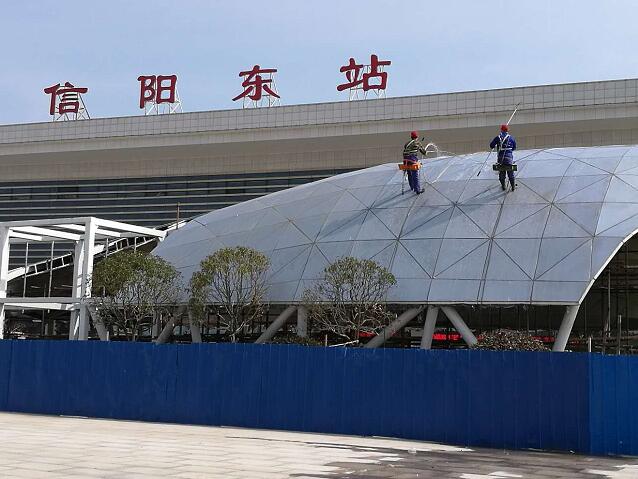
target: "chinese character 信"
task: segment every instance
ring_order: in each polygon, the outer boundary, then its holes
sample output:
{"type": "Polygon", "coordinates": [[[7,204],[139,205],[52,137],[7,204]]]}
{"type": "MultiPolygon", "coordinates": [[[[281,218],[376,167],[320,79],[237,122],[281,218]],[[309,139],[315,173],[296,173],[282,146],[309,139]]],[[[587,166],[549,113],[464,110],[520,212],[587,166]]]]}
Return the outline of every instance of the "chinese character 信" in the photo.
{"type": "Polygon", "coordinates": [[[59,83],[50,87],[44,89],[44,93],[51,95],[50,108],[50,115],[54,115],[56,114],[63,115],[69,113],[74,114],[78,114],[80,110],[80,94],[88,93],[88,88],[76,87],[68,81],[63,86],[59,83]]]}

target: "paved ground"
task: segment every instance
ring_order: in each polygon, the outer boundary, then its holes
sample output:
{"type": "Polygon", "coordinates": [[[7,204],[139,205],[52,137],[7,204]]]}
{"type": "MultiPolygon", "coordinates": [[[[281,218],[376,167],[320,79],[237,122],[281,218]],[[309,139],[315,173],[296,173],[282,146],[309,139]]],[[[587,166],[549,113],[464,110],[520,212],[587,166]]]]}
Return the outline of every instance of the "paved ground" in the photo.
{"type": "Polygon", "coordinates": [[[221,428],[10,414],[0,413],[0,478],[165,478],[327,478],[457,478],[461,479],[558,478],[638,478],[638,458],[603,458],[533,452],[518,452],[461,448],[428,443],[376,438],[367,438],[228,428],[221,428]]]}

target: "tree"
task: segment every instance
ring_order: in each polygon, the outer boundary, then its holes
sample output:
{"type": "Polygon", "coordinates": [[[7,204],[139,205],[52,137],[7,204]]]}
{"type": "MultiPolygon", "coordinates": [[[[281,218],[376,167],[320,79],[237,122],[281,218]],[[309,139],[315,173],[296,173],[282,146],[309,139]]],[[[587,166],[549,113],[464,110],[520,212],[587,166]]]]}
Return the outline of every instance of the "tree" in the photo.
{"type": "Polygon", "coordinates": [[[163,316],[167,316],[173,313],[183,287],[180,274],[170,263],[154,255],[137,251],[121,251],[104,259],[95,265],[92,277],[92,301],[97,311],[98,319],[108,328],[115,326],[126,335],[127,339],[135,341],[144,328],[151,328],[154,321],[158,321],[163,316]]]}
{"type": "Polygon", "coordinates": [[[394,275],[373,260],[344,257],[337,260],[325,268],[323,279],[312,288],[304,291],[303,300],[307,307],[312,324],[351,341],[358,341],[361,332],[377,332],[383,326],[387,324],[392,315],[386,310],[385,299],[388,289],[397,283],[394,275]]]}
{"type": "Polygon", "coordinates": [[[253,249],[245,247],[233,247],[221,249],[203,259],[200,264],[200,270],[194,273],[190,282],[190,306],[193,319],[197,322],[201,322],[206,316],[208,305],[212,305],[214,311],[218,316],[220,324],[226,329],[226,333],[232,342],[237,342],[237,336],[249,322],[263,314],[264,310],[263,300],[266,292],[266,273],[270,265],[268,257],[262,253],[253,249]]]}

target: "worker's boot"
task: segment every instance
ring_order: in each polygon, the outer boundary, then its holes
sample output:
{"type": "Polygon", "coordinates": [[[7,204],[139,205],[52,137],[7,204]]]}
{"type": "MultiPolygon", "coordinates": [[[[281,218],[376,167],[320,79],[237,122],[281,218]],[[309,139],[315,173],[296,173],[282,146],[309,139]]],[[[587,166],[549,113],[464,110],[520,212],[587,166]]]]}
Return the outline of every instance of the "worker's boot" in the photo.
{"type": "Polygon", "coordinates": [[[514,191],[515,189],[515,181],[511,180],[510,183],[511,187],[511,191],[514,191]]]}
{"type": "Polygon", "coordinates": [[[505,180],[503,179],[504,180],[500,180],[501,186],[503,191],[507,190],[506,189],[505,180]]]}

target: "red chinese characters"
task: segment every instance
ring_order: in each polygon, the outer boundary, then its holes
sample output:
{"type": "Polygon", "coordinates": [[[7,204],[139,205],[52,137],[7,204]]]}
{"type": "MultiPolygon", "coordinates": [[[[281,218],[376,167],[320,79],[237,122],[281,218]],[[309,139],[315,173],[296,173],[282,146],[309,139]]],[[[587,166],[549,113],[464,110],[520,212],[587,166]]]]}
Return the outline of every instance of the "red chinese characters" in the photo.
{"type": "Polygon", "coordinates": [[[78,114],[80,111],[80,94],[88,93],[88,88],[84,88],[76,87],[68,81],[63,86],[59,83],[50,87],[44,89],[44,93],[51,95],[50,106],[50,115],[78,114]]]}
{"type": "Polygon", "coordinates": [[[140,83],[140,87],[139,108],[144,109],[147,103],[153,103],[157,105],[164,103],[175,103],[176,99],[176,89],[177,75],[152,75],[146,76],[142,75],[137,78],[140,83]]]}
{"type": "Polygon", "coordinates": [[[272,74],[277,72],[277,69],[261,69],[260,65],[254,65],[253,70],[240,72],[239,76],[244,78],[242,85],[244,91],[231,100],[235,101],[246,97],[256,102],[259,102],[265,94],[277,98],[281,98],[271,87],[272,82],[273,84],[272,74]],[[269,75],[268,79],[263,77],[264,74],[269,75]]]}
{"type": "Polygon", "coordinates": [[[391,61],[380,61],[377,55],[373,54],[371,56],[370,65],[357,64],[353,58],[350,58],[348,65],[341,66],[340,72],[345,74],[348,83],[341,84],[337,86],[337,91],[342,91],[348,89],[355,89],[359,88],[366,92],[370,90],[385,90],[387,85],[387,72],[383,71],[383,67],[391,65],[391,61]]]}

